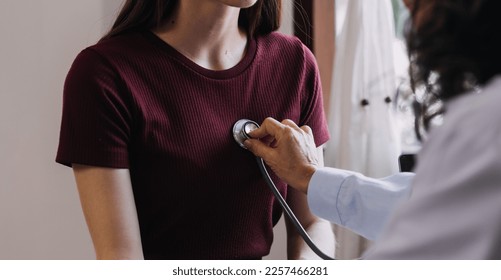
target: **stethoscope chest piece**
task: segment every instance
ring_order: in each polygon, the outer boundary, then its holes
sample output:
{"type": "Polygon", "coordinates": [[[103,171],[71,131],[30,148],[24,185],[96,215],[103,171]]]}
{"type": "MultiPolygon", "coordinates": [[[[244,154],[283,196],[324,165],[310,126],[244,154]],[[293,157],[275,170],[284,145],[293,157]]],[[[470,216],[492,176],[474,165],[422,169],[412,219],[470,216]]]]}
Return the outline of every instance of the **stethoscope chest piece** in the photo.
{"type": "Polygon", "coordinates": [[[244,146],[244,141],[251,138],[248,134],[249,133],[254,130],[258,128],[259,128],[259,126],[256,122],[246,119],[241,119],[234,124],[233,129],[233,136],[235,140],[242,148],[246,149],[245,144],[244,146]]]}

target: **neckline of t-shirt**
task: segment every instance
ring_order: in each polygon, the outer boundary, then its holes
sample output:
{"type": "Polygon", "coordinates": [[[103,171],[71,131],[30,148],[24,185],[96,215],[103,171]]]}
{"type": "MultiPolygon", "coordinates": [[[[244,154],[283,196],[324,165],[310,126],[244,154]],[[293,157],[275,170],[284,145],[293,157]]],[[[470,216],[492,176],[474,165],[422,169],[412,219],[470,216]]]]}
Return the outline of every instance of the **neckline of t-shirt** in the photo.
{"type": "Polygon", "coordinates": [[[248,68],[253,61],[257,51],[257,44],[256,39],[249,39],[247,48],[246,53],[240,62],[231,68],[223,70],[213,70],[205,68],[197,64],[188,58],[166,42],[160,38],[155,34],[149,30],[143,33],[145,37],[165,51],[171,56],[189,68],[198,73],[204,76],[215,79],[227,79],[232,78],[239,75],[248,68]]]}

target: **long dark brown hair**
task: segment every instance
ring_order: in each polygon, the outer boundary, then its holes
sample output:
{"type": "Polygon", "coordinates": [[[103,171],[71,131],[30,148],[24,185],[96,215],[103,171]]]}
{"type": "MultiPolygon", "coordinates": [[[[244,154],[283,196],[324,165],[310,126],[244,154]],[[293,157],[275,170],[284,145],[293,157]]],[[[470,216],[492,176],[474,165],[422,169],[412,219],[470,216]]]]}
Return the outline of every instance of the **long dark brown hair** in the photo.
{"type": "MultiPolygon", "coordinates": [[[[172,13],[180,0],[127,0],[119,14],[111,29],[101,40],[113,37],[122,34],[139,30],[143,30],[152,29],[160,26],[172,13]]],[[[241,10],[239,18],[239,26],[247,31],[249,36],[255,37],[260,35],[264,35],[276,30],[280,27],[281,9],[281,0],[258,0],[252,7],[241,10]]]]}
{"type": "Polygon", "coordinates": [[[501,0],[415,0],[413,6],[406,37],[411,65],[409,69],[413,89],[421,85],[425,90],[425,98],[418,108],[418,117],[422,117],[422,122],[427,130],[433,117],[444,112],[443,106],[436,105],[463,94],[477,87],[483,86],[494,76],[501,73],[501,0]]]}

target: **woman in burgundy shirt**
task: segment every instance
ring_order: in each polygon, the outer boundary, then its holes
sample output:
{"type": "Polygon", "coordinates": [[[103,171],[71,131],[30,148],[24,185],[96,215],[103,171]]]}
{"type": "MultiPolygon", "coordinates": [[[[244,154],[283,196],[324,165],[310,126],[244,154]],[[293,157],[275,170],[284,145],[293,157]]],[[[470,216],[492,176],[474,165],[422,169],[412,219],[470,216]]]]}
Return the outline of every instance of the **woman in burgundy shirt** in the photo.
{"type": "MultiPolygon", "coordinates": [[[[247,118],[260,122],[270,115],[278,119],[288,119],[313,128],[318,147],[327,141],[328,137],[322,104],[322,95],[318,72],[313,54],[296,39],[274,32],[279,26],[280,0],[216,0],[150,1],[128,0],[112,29],[100,42],[82,51],[75,60],[65,81],[62,123],[57,161],[73,168],[83,209],[98,259],[258,259],[268,254],[273,240],[273,227],[280,219],[281,209],[262,179],[251,153],[241,148],[232,140],[231,127],[238,119],[247,118]]],[[[330,224],[310,214],[304,195],[289,188],[274,175],[275,182],[310,235],[333,254],[334,241],[330,224]]],[[[292,226],[288,225],[288,258],[310,258],[304,242],[292,226]]]]}

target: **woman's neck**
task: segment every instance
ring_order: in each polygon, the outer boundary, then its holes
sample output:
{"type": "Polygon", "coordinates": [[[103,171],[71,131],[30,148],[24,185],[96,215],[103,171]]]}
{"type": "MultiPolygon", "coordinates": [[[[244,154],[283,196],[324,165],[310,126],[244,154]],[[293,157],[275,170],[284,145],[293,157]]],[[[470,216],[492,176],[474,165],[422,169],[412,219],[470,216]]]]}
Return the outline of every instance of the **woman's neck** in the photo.
{"type": "Polygon", "coordinates": [[[228,69],[236,65],[242,59],[245,54],[247,43],[247,35],[238,26],[238,18],[240,9],[222,4],[216,1],[182,0],[168,21],[160,28],[154,31],[154,33],[184,55],[199,65],[205,68],[215,70],[223,70],[228,69]]]}

